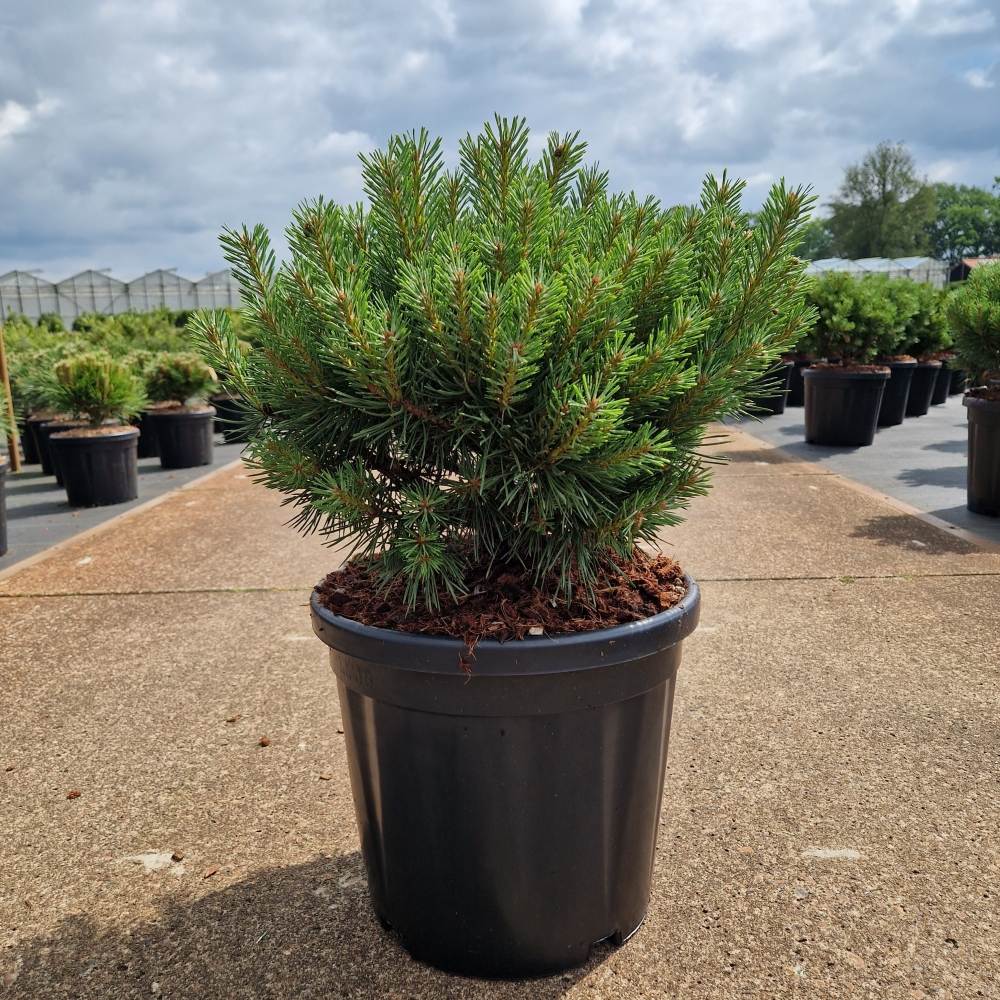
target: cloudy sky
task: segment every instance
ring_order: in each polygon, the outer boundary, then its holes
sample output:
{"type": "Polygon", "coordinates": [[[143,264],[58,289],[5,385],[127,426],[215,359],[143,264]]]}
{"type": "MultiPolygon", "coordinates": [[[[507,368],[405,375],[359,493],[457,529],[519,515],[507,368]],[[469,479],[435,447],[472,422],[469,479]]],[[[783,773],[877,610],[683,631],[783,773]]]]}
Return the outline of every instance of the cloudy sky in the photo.
{"type": "Polygon", "coordinates": [[[216,242],[220,226],[260,221],[279,231],[298,200],[321,193],[345,201],[362,195],[356,153],[381,145],[390,133],[424,125],[442,137],[454,163],[458,137],[497,112],[527,115],[537,146],[549,129],[580,129],[617,188],[633,188],[672,203],[694,201],[703,173],[727,167],[748,180],[747,201],[754,206],[775,177],[813,184],[824,199],[834,192],[844,167],[881,139],[904,140],[929,178],[989,186],[1000,171],[1000,0],[325,0],[8,0],[0,13],[0,270],[40,268],[53,281],[86,267],[107,268],[124,279],[161,266],[194,278],[224,265],[216,242]]]}

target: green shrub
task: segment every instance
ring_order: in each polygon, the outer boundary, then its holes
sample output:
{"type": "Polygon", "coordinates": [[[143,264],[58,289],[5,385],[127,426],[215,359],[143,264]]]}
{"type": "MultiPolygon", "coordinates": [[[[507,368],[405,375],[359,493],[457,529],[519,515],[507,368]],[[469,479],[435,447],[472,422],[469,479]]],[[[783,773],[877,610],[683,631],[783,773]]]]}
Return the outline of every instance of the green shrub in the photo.
{"type": "Polygon", "coordinates": [[[216,384],[211,370],[197,354],[185,353],[181,354],[159,354],[145,369],[144,373],[147,396],[154,402],[171,402],[183,404],[193,397],[202,397],[210,387],[216,384]]]}
{"type": "Polygon", "coordinates": [[[982,384],[990,377],[1000,377],[1000,262],[975,268],[961,287],[948,297],[947,313],[955,350],[960,363],[970,374],[973,384],[982,384]]]}
{"type": "Polygon", "coordinates": [[[300,205],[287,232],[291,260],[278,269],[264,227],[224,234],[222,246],[242,286],[247,325],[257,348],[245,354],[226,314],[205,315],[193,321],[209,363],[230,373],[227,383],[252,409],[250,454],[264,481],[300,508],[298,524],[376,555],[383,580],[405,578],[407,600],[437,606],[440,586],[453,596],[463,592],[466,573],[475,561],[528,567],[540,585],[553,572],[564,595],[574,567],[589,588],[603,560],[630,558],[636,543],[681,520],[677,511],[709,487],[700,447],[706,423],[747,409],[749,387],[797,338],[807,315],[800,286],[803,266],[794,255],[811,202],[802,190],[775,184],[753,227],[739,202],[743,184],[707,178],[699,207],[665,210],[652,198],[607,193],[607,174],[581,165],[585,143],[552,134],[539,162],[529,163],[526,123],[499,120],[460,142],[461,166],[455,174],[444,171],[439,143],[424,133],[392,137],[387,149],[361,158],[369,209],[317,200],[300,205]]]}
{"type": "Polygon", "coordinates": [[[945,305],[947,293],[924,283],[916,283],[907,279],[899,279],[888,282],[888,292],[896,308],[902,327],[900,338],[894,349],[896,355],[907,354],[923,359],[943,351],[951,346],[945,305]]]}
{"type": "Polygon", "coordinates": [[[895,355],[902,336],[905,322],[889,288],[890,282],[883,276],[869,274],[858,280],[846,271],[830,271],[809,283],[806,299],[816,312],[816,322],[811,334],[800,342],[807,351],[818,357],[842,357],[844,364],[870,364],[877,358],[895,355]]]}
{"type": "Polygon", "coordinates": [[[56,364],[54,370],[55,377],[50,387],[47,401],[53,410],[87,419],[95,427],[107,420],[125,420],[140,413],[146,404],[146,397],[137,377],[120,361],[101,353],[87,353],[64,359],[56,364]]]}
{"type": "Polygon", "coordinates": [[[0,443],[5,442],[9,443],[9,439],[12,431],[8,410],[6,389],[0,381],[0,443]]]}

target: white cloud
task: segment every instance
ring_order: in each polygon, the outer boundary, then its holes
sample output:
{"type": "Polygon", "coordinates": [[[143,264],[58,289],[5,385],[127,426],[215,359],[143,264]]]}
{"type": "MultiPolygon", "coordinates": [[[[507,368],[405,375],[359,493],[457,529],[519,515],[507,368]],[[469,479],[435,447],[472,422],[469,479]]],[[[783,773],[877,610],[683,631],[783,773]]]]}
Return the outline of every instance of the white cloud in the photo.
{"type": "Polygon", "coordinates": [[[356,154],[384,143],[390,133],[424,125],[444,137],[447,157],[454,164],[458,137],[498,112],[528,115],[536,151],[546,131],[580,129],[618,187],[653,193],[669,204],[694,200],[704,173],[725,168],[750,179],[747,200],[761,199],[771,178],[813,183],[824,198],[836,188],[844,167],[881,139],[905,139],[925,171],[961,183],[989,184],[1000,171],[1000,106],[995,98],[1000,39],[993,0],[506,0],[502,5],[465,0],[244,0],[156,0],[147,4],[108,0],[99,6],[54,0],[13,6],[0,37],[0,164],[6,196],[0,202],[0,268],[45,266],[47,272],[111,264],[125,276],[167,264],[194,275],[222,265],[216,237],[221,226],[263,220],[278,235],[295,203],[321,193],[339,200],[356,200],[363,193],[356,154]]]}

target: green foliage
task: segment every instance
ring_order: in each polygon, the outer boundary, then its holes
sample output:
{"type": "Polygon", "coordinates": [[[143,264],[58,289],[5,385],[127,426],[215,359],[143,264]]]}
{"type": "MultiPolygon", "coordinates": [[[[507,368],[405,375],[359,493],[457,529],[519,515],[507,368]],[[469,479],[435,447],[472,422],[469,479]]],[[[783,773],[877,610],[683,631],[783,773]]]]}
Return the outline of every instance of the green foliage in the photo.
{"type": "Polygon", "coordinates": [[[40,315],[36,324],[39,329],[44,329],[51,333],[66,333],[66,328],[61,316],[56,313],[46,313],[40,315]]]}
{"type": "Polygon", "coordinates": [[[125,364],[105,354],[94,352],[70,357],[58,362],[54,369],[55,378],[50,385],[48,403],[52,410],[85,418],[95,427],[107,420],[125,420],[141,412],[147,401],[138,379],[125,364]]]}
{"type": "Polygon", "coordinates": [[[936,217],[927,228],[931,250],[934,256],[954,264],[964,257],[1000,255],[1000,193],[995,194],[981,188],[938,183],[934,185],[937,205],[936,217]]]}
{"type": "Polygon", "coordinates": [[[830,228],[830,220],[825,218],[813,217],[804,228],[801,242],[795,249],[795,255],[804,260],[818,260],[828,258],[833,254],[834,235],[830,228]]]}
{"type": "Polygon", "coordinates": [[[202,397],[209,388],[216,384],[212,371],[197,354],[189,353],[159,354],[144,369],[146,393],[153,402],[172,402],[183,404],[193,397],[202,397]]]}
{"type": "Polygon", "coordinates": [[[926,230],[936,217],[935,190],[916,175],[913,159],[903,143],[882,142],[859,163],[848,167],[837,199],[831,202],[832,214],[827,226],[834,236],[833,255],[854,259],[882,256],[895,257],[924,253],[930,246],[926,230]]]}
{"type": "Polygon", "coordinates": [[[801,341],[798,349],[817,357],[841,357],[845,364],[867,364],[878,358],[895,354],[904,330],[905,317],[901,317],[888,280],[882,275],[867,275],[859,279],[844,271],[830,271],[809,283],[806,299],[816,312],[816,323],[810,335],[801,341]]]}
{"type": "Polygon", "coordinates": [[[797,337],[808,317],[800,287],[803,265],[793,256],[812,198],[776,184],[752,228],[740,202],[742,183],[708,177],[699,207],[664,210],[654,199],[607,193],[607,174],[582,163],[586,145],[574,134],[550,137],[539,162],[529,162],[525,121],[498,120],[460,142],[460,169],[445,171],[439,142],[424,132],[392,137],[387,148],[361,158],[369,208],[316,201],[300,204],[286,233],[292,259],[278,268],[265,228],[225,232],[221,242],[249,303],[244,316],[256,349],[244,352],[228,315],[210,313],[193,321],[209,364],[229,372],[227,384],[247,405],[251,460],[264,480],[300,509],[297,524],[381,557],[384,578],[404,577],[408,601],[437,605],[439,586],[460,595],[471,559],[527,566],[541,580],[554,571],[565,595],[574,564],[589,588],[605,555],[630,556],[636,543],[679,521],[678,509],[709,488],[700,448],[705,423],[747,410],[750,386],[797,337]]]}
{"type": "Polygon", "coordinates": [[[8,442],[11,434],[11,425],[8,410],[6,389],[0,381],[0,442],[8,442]]]}
{"type": "Polygon", "coordinates": [[[177,324],[178,315],[164,308],[142,313],[130,312],[113,315],[87,314],[79,316],[73,323],[73,330],[82,335],[93,350],[103,351],[116,357],[120,357],[133,350],[140,349],[155,352],[182,352],[190,349],[190,340],[184,327],[177,324]]]}
{"type": "Polygon", "coordinates": [[[898,279],[888,282],[887,290],[896,308],[898,319],[902,326],[899,340],[894,349],[896,354],[909,354],[921,359],[945,350],[951,346],[945,305],[947,298],[947,291],[935,289],[929,284],[915,282],[905,279],[898,279]]]}
{"type": "Polygon", "coordinates": [[[973,384],[983,384],[987,378],[1000,376],[1000,264],[989,264],[975,269],[961,286],[948,297],[947,313],[955,349],[962,367],[969,371],[973,384]]]}

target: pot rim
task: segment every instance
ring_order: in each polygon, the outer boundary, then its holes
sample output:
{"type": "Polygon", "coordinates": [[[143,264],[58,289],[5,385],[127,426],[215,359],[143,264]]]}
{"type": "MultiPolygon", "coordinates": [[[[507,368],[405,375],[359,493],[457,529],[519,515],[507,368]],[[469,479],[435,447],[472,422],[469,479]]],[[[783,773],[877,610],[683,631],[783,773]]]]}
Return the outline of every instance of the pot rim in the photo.
{"type": "Polygon", "coordinates": [[[51,434],[49,440],[70,440],[91,441],[116,440],[122,437],[139,436],[139,431],[137,427],[126,425],[110,428],[108,433],[97,435],[85,435],[77,433],[79,431],[92,429],[88,423],[87,425],[56,433],[51,434]]]}
{"type": "Polygon", "coordinates": [[[819,379],[844,380],[850,379],[875,381],[888,380],[891,373],[887,371],[841,371],[830,369],[805,368],[802,373],[804,378],[819,379]]]}
{"type": "Polygon", "coordinates": [[[215,416],[217,411],[214,406],[208,405],[202,407],[183,407],[154,409],[150,408],[143,411],[142,415],[152,419],[171,418],[186,418],[190,419],[208,416],[215,416]]]}
{"type": "MultiPolygon", "coordinates": [[[[502,642],[485,638],[474,646],[472,671],[474,675],[536,675],[601,668],[641,658],[678,644],[696,629],[700,611],[700,590],[693,577],[685,573],[688,590],[684,598],[672,608],[639,621],[626,623],[609,628],[554,635],[531,636],[502,642]]],[[[391,663],[393,669],[411,672],[460,675],[459,661],[468,648],[462,639],[447,636],[427,635],[369,626],[335,614],[319,604],[316,588],[309,597],[314,633],[331,649],[373,662],[391,663]]]]}

